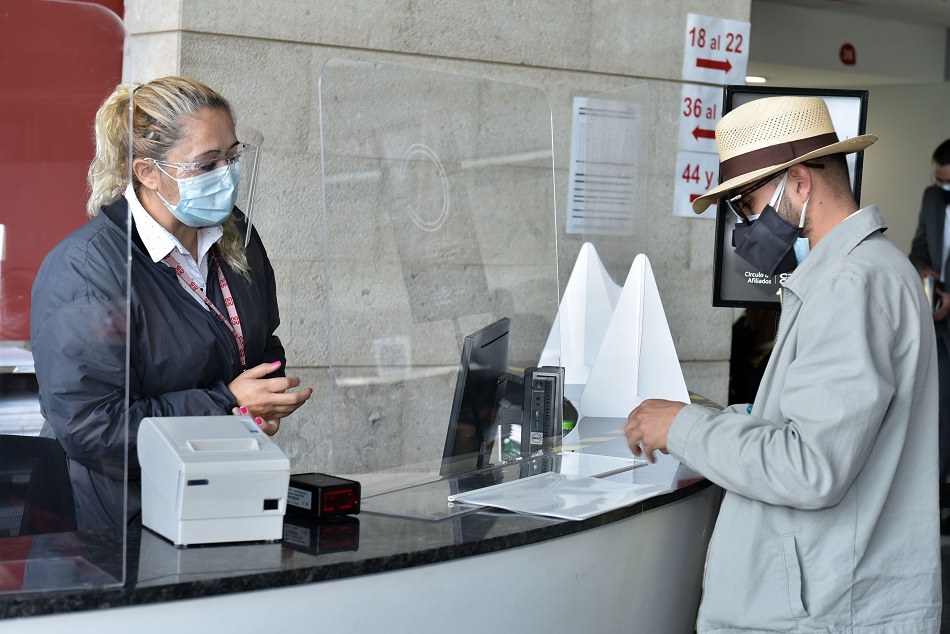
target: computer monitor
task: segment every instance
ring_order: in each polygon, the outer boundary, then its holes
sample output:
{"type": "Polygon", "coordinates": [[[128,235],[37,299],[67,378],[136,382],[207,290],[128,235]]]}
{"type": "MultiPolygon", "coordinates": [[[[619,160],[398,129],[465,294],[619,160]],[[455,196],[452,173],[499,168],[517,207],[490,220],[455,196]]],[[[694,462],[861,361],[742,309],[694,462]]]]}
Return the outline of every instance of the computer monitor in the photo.
{"type": "Polygon", "coordinates": [[[508,377],[508,354],[510,319],[506,317],[464,337],[460,363],[443,455],[440,473],[444,476],[457,474],[488,466],[498,434],[496,428],[504,403],[508,377]]]}

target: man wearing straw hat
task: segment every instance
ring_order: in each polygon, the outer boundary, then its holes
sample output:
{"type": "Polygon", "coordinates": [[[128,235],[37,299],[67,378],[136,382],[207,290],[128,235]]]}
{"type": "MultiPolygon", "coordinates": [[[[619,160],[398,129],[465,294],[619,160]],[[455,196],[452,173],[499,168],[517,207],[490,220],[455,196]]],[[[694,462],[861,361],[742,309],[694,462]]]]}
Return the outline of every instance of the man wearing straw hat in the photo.
{"type": "Polygon", "coordinates": [[[883,234],[887,223],[874,205],[859,209],[852,194],[845,154],[865,149],[877,139],[867,134],[839,142],[823,100],[812,97],[774,97],[755,100],[725,115],[715,129],[724,183],[694,201],[697,214],[719,199],[719,211],[737,222],[736,252],[765,273],[791,272],[784,283],[781,315],[775,347],[753,404],[732,405],[724,410],[654,399],[646,400],[630,414],[625,432],[634,455],[665,450],[726,490],[708,554],[697,631],[939,632],[941,615],[940,558],[937,492],[937,363],[932,318],[917,273],[906,258],[883,234]]]}

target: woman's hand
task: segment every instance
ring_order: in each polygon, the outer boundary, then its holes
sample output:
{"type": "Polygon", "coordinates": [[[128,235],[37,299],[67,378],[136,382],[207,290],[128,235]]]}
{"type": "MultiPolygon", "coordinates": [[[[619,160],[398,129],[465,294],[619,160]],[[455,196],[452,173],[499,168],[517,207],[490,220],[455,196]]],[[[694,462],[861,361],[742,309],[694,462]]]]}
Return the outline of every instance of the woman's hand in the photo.
{"type": "MultiPolygon", "coordinates": [[[[253,420],[267,435],[272,436],[276,434],[279,430],[279,420],[269,421],[265,421],[262,417],[258,417],[253,420]]],[[[241,406],[243,407],[236,407],[232,408],[232,414],[237,415],[244,415],[249,416],[250,414],[248,408],[241,406]]]]}
{"type": "Polygon", "coordinates": [[[264,378],[280,367],[280,361],[270,364],[264,363],[244,371],[227,386],[235,397],[239,408],[247,409],[247,415],[264,420],[262,429],[271,435],[277,431],[280,419],[292,413],[311,397],[313,392],[312,388],[296,391],[287,391],[299,386],[301,380],[297,377],[286,377],[264,378]]]}

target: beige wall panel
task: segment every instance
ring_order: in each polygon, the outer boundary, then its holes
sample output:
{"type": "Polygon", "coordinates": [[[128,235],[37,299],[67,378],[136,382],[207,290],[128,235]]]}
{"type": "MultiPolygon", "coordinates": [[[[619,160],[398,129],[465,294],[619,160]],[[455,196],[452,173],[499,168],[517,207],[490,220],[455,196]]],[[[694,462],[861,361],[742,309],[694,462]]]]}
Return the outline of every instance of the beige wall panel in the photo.
{"type": "Polygon", "coordinates": [[[314,392],[310,400],[293,414],[282,420],[280,432],[272,438],[287,455],[291,462],[291,473],[300,473],[313,471],[322,472],[334,472],[332,463],[335,440],[328,409],[330,400],[329,375],[325,369],[306,369],[290,366],[287,373],[301,378],[301,389],[313,388],[314,392]]]}
{"type": "Polygon", "coordinates": [[[590,42],[591,48],[589,70],[624,75],[678,80],[682,75],[682,69],[687,17],[689,13],[742,21],[748,21],[750,2],[731,0],[701,2],[695,1],[631,0],[591,0],[592,21],[590,42]]]}
{"type": "Polygon", "coordinates": [[[590,0],[551,1],[547,0],[481,0],[477,2],[416,1],[412,0],[258,0],[242,2],[238,11],[233,0],[182,0],[182,26],[183,30],[325,45],[344,48],[386,51],[424,56],[499,62],[546,67],[586,69],[589,55],[590,0]]]}
{"type": "Polygon", "coordinates": [[[726,404],[728,396],[729,361],[717,361],[715,362],[691,362],[683,363],[682,367],[685,379],[691,393],[700,395],[717,404],[726,404]]]}
{"type": "Polygon", "coordinates": [[[126,0],[124,4],[124,19],[128,33],[135,34],[177,31],[182,30],[181,14],[184,0],[126,0]]]}
{"type": "Polygon", "coordinates": [[[181,34],[177,31],[167,31],[169,32],[152,33],[131,36],[131,43],[126,52],[123,69],[123,81],[143,83],[158,77],[177,74],[179,70],[179,54],[181,50],[181,34]]]}

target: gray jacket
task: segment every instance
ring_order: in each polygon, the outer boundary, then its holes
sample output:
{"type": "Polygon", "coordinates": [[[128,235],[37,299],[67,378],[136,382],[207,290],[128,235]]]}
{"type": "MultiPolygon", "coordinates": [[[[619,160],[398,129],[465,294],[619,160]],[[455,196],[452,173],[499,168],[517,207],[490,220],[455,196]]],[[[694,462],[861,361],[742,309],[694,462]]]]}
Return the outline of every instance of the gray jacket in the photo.
{"type": "Polygon", "coordinates": [[[698,632],[767,631],[798,632],[939,632],[941,596],[937,458],[937,373],[933,324],[919,278],[905,256],[881,234],[887,225],[873,205],[851,216],[828,233],[786,282],[777,342],[753,405],[730,406],[724,412],[689,404],[675,419],[668,435],[669,452],[727,490],[709,549],[698,632]]]}

